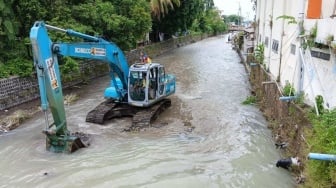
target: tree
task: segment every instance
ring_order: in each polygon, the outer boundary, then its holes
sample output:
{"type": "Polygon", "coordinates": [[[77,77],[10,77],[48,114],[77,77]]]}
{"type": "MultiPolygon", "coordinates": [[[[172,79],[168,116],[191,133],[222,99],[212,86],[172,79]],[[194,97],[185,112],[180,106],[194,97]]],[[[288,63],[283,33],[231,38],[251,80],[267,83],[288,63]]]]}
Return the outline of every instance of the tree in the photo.
{"type": "Polygon", "coordinates": [[[229,24],[231,23],[235,23],[237,26],[243,19],[244,18],[238,15],[227,15],[229,16],[224,16],[225,23],[229,24]]]}
{"type": "Polygon", "coordinates": [[[202,15],[204,11],[204,0],[195,0],[191,1],[182,1],[180,6],[176,8],[175,9],[160,20],[154,19],[153,22],[153,33],[154,37],[153,39],[154,41],[158,40],[158,36],[157,36],[159,31],[164,33],[169,36],[170,36],[176,33],[176,32],[183,33],[187,32],[191,27],[193,23],[196,19],[199,19],[202,15]]]}
{"type": "Polygon", "coordinates": [[[13,5],[13,10],[15,15],[15,19],[16,19],[18,23],[19,29],[18,35],[21,37],[26,38],[24,37],[28,38],[30,29],[35,21],[40,20],[49,20],[48,16],[50,13],[47,8],[47,4],[45,1],[37,0],[14,0],[13,5]]]}
{"type": "MultiPolygon", "coordinates": [[[[70,28],[89,35],[100,36],[109,41],[115,42],[122,50],[128,50],[136,46],[136,41],[143,38],[144,34],[150,31],[151,27],[151,16],[149,4],[146,0],[111,0],[107,1],[101,0],[86,0],[85,3],[78,3],[73,5],[63,6],[58,6],[60,11],[56,10],[55,17],[51,21],[52,25],[64,28],[70,28]],[[58,13],[64,12],[63,15],[58,15],[58,13]],[[62,18],[66,15],[67,19],[62,18]]],[[[58,39],[63,36],[62,40],[64,41],[64,34],[56,34],[58,39]]]]}
{"type": "Polygon", "coordinates": [[[214,4],[213,0],[204,0],[205,2],[205,10],[209,10],[214,8],[214,4]]]}
{"type": "Polygon", "coordinates": [[[17,29],[12,8],[12,1],[8,1],[0,0],[0,41],[1,39],[0,46],[0,64],[8,59],[8,53],[12,50],[9,50],[13,47],[15,47],[14,42],[16,38],[17,29]]]}
{"type": "Polygon", "coordinates": [[[202,31],[205,32],[216,35],[217,34],[221,32],[223,32],[227,30],[227,26],[224,22],[220,14],[220,11],[217,9],[213,8],[206,11],[202,19],[202,31]]]}
{"type": "Polygon", "coordinates": [[[159,20],[167,14],[168,14],[169,8],[172,9],[174,9],[174,5],[178,7],[180,6],[180,0],[151,0],[150,3],[151,10],[154,18],[155,18],[159,20]]]}
{"type": "MultiPolygon", "coordinates": [[[[152,24],[150,4],[148,0],[53,0],[0,0],[0,77],[5,77],[9,75],[26,75],[26,73],[17,69],[20,67],[27,67],[26,70],[31,71],[29,67],[26,63],[31,64],[32,59],[29,55],[31,45],[29,43],[29,33],[31,28],[35,21],[44,21],[48,24],[65,29],[72,29],[90,35],[104,37],[106,40],[114,42],[123,50],[128,50],[136,46],[136,41],[142,38],[146,33],[150,32],[152,24]]],[[[79,38],[68,36],[61,32],[49,32],[52,41],[60,41],[67,42],[80,40],[79,38]]]]}

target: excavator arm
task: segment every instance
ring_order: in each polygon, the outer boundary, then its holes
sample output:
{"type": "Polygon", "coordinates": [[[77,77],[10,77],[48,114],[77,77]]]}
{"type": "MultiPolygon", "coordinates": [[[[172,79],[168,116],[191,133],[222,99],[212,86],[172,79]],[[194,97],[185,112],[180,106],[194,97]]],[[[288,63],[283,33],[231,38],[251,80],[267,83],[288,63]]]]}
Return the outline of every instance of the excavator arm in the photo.
{"type": "MultiPolygon", "coordinates": [[[[45,27],[43,27],[43,23],[35,23],[33,28],[31,29],[30,36],[33,52],[34,64],[36,68],[39,86],[42,110],[45,112],[50,108],[56,127],[54,131],[57,135],[69,135],[66,126],[66,122],[62,90],[59,67],[56,55],[51,52],[52,43],[49,38],[45,27]]],[[[46,131],[49,130],[49,126],[50,125],[46,126],[46,131]]]]}
{"type": "Polygon", "coordinates": [[[129,70],[129,66],[127,62],[124,54],[120,48],[112,42],[109,42],[101,38],[96,37],[77,32],[70,29],[65,30],[54,26],[46,25],[45,23],[45,27],[50,30],[53,30],[63,32],[70,36],[77,37],[89,42],[67,43],[53,43],[51,49],[53,54],[54,54],[79,58],[92,59],[99,60],[108,64],[110,69],[110,75],[112,84],[112,88],[108,88],[109,92],[105,92],[105,97],[119,101],[123,99],[127,93],[127,83],[129,70]]]}
{"type": "Polygon", "coordinates": [[[113,43],[109,43],[104,41],[98,43],[94,42],[76,43],[57,43],[53,44],[53,50],[55,54],[66,56],[76,57],[88,59],[93,59],[108,63],[110,71],[111,82],[112,82],[113,93],[105,93],[105,98],[112,98],[120,101],[124,98],[127,93],[127,76],[129,69],[125,58],[120,49],[116,47],[113,43]]]}

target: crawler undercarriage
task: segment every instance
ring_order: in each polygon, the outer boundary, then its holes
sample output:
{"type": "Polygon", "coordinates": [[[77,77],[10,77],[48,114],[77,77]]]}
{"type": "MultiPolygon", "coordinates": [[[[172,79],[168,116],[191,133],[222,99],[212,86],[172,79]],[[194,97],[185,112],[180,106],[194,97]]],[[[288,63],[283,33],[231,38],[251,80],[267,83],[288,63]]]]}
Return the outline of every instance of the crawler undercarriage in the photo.
{"type": "Polygon", "coordinates": [[[142,128],[150,125],[158,116],[161,113],[167,108],[171,106],[171,99],[162,99],[162,100],[149,107],[138,107],[132,106],[126,103],[116,102],[112,100],[107,100],[103,102],[94,109],[89,112],[86,118],[86,122],[88,122],[100,124],[104,124],[105,121],[115,118],[126,117],[133,117],[132,124],[130,127],[125,129],[127,131],[136,131],[142,128]]]}

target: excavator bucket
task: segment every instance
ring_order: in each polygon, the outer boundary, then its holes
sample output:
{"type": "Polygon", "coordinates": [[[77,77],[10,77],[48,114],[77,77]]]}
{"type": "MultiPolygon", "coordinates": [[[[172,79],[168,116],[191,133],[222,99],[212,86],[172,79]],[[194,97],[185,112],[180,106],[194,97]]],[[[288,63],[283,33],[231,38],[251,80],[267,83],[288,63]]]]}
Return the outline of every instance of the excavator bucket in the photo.
{"type": "Polygon", "coordinates": [[[60,153],[71,153],[81,148],[87,147],[90,145],[90,141],[91,141],[90,135],[82,133],[77,132],[67,136],[59,136],[48,134],[47,133],[46,142],[46,149],[53,152],[60,153]]]}
{"type": "Polygon", "coordinates": [[[72,141],[71,147],[68,152],[72,153],[73,152],[74,152],[79,149],[82,148],[88,147],[90,144],[91,138],[90,140],[90,135],[82,133],[77,132],[72,135],[72,136],[76,138],[72,141]]]}

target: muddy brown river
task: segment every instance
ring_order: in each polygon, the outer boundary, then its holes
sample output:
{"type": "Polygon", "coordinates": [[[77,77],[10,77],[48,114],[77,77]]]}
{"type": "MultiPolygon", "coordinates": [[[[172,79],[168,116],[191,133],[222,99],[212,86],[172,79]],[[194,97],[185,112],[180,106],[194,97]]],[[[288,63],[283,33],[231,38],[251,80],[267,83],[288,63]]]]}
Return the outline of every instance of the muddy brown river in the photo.
{"type": "Polygon", "coordinates": [[[276,161],[281,157],[279,151],[275,148],[266,121],[257,107],[241,104],[250,94],[250,87],[247,74],[237,55],[225,41],[225,35],[208,39],[179,48],[154,58],[154,61],[164,64],[167,72],[175,74],[177,78],[177,92],[171,97],[173,105],[157,119],[154,126],[137,133],[121,132],[125,127],[131,123],[131,119],[125,118],[110,121],[104,126],[84,122],[86,114],[99,103],[103,101],[103,90],[109,83],[109,77],[103,77],[93,80],[91,86],[85,86],[79,100],[66,108],[68,127],[71,131],[80,131],[91,134],[93,139],[90,147],[79,150],[72,154],[58,154],[45,151],[45,137],[41,132],[44,127],[44,117],[40,114],[26,122],[14,131],[0,136],[0,187],[29,187],[40,188],[89,187],[120,187],[169,188],[174,187],[191,188],[262,187],[270,187],[274,188],[295,187],[295,182],[288,171],[275,167],[276,161]]]}

